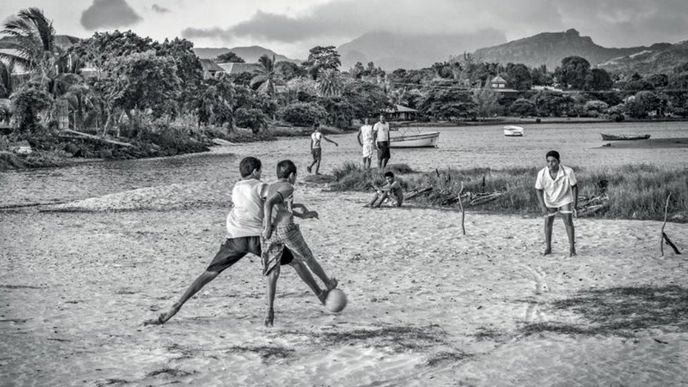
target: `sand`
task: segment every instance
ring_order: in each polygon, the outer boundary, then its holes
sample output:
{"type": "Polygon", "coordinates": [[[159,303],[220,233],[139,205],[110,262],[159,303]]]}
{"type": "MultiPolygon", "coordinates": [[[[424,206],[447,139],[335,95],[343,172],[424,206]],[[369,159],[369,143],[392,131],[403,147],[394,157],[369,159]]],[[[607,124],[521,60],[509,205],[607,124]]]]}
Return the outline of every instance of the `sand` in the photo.
{"type": "MultiPolygon", "coordinates": [[[[320,220],[301,221],[303,233],[325,270],[338,279],[350,302],[340,314],[328,314],[290,268],[285,268],[278,284],[275,327],[263,328],[265,280],[260,276],[260,260],[249,256],[206,287],[164,326],[142,326],[142,322],[169,307],[195,277],[203,271],[224,238],[223,224],[229,203],[221,182],[200,181],[133,189],[52,206],[42,206],[0,212],[0,384],[17,385],[232,385],[236,386],[313,385],[345,386],[548,385],[686,385],[688,379],[688,294],[685,287],[686,259],[666,248],[666,256],[659,257],[659,221],[577,219],[578,256],[570,259],[563,223],[555,221],[553,255],[543,257],[542,218],[467,213],[465,235],[461,235],[460,212],[416,207],[364,209],[368,194],[325,192],[322,186],[300,183],[297,198],[320,212],[320,220]],[[559,301],[577,299],[584,308],[562,307],[559,301]],[[591,313],[602,304],[608,308],[591,313]]],[[[668,223],[666,231],[680,248],[688,247],[688,224],[668,223]]]]}

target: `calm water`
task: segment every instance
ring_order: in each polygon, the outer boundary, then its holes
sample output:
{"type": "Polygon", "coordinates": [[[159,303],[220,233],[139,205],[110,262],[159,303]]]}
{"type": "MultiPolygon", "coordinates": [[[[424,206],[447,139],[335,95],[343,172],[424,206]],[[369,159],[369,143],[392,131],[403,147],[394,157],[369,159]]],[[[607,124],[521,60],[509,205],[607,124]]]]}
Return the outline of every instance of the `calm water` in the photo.
{"type": "MultiPolygon", "coordinates": [[[[632,163],[645,163],[680,168],[688,168],[688,148],[647,149],[625,149],[603,148],[600,132],[612,134],[651,134],[653,138],[688,137],[688,122],[668,123],[647,123],[551,124],[523,125],[526,134],[523,138],[503,137],[502,125],[494,126],[440,128],[423,128],[421,131],[441,131],[438,149],[393,149],[391,163],[405,163],[417,170],[431,170],[435,168],[465,168],[482,167],[503,168],[517,166],[543,166],[545,152],[554,148],[561,153],[562,163],[578,167],[615,166],[632,163]]],[[[226,180],[230,185],[238,176],[238,159],[247,155],[258,156],[264,163],[264,178],[270,181],[274,176],[274,166],[278,160],[289,158],[298,163],[302,175],[310,158],[308,138],[288,138],[277,141],[245,144],[217,149],[210,153],[160,159],[113,161],[81,164],[68,167],[14,172],[0,172],[0,205],[20,204],[79,199],[145,187],[200,181],[226,180]]],[[[340,146],[324,142],[322,173],[327,173],[344,161],[360,161],[360,152],[355,133],[331,136],[340,146]]]]}

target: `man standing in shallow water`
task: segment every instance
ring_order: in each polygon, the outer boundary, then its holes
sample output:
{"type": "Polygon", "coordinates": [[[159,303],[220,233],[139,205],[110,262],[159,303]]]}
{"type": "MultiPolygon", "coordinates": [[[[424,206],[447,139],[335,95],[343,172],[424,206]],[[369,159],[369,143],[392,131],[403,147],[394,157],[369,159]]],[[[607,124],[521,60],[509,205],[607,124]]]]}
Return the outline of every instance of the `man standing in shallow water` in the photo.
{"type": "Polygon", "coordinates": [[[536,181],[535,187],[539,203],[545,218],[545,235],[546,247],[543,255],[551,254],[551,242],[554,217],[558,211],[561,214],[566,230],[568,238],[570,251],[570,256],[576,256],[575,243],[575,232],[573,222],[573,217],[576,210],[578,198],[578,192],[577,181],[573,170],[560,164],[560,156],[557,151],[551,150],[546,155],[547,166],[539,171],[536,181]]]}
{"type": "Polygon", "coordinates": [[[373,130],[376,140],[376,145],[378,157],[378,167],[381,174],[382,170],[386,167],[389,160],[391,156],[390,151],[390,144],[389,123],[386,122],[384,115],[381,114],[379,117],[379,121],[374,125],[373,130]]]}

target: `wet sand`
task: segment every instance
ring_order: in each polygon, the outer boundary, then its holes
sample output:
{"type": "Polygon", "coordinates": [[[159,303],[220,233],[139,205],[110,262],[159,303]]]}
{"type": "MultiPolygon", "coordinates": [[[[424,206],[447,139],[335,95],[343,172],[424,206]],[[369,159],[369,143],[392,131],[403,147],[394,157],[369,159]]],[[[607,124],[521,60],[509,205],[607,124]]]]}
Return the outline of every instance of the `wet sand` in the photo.
{"type": "MultiPolygon", "coordinates": [[[[177,383],[188,385],[339,385],[343,386],[448,385],[679,385],[688,383],[688,298],[685,286],[686,260],[665,247],[666,257],[659,257],[659,222],[577,219],[578,257],[569,258],[563,223],[555,221],[553,255],[543,257],[541,218],[467,213],[466,236],[461,235],[460,214],[454,211],[413,207],[372,210],[361,208],[369,198],[366,194],[325,192],[321,187],[299,182],[297,198],[320,212],[320,220],[301,221],[302,231],[326,271],[337,277],[350,302],[341,314],[328,314],[290,268],[285,267],[278,285],[275,327],[263,328],[265,283],[256,257],[248,257],[207,286],[164,326],[142,326],[142,322],[169,307],[204,269],[224,238],[224,218],[229,207],[225,181],[206,180],[133,189],[57,205],[0,212],[0,295],[0,385],[159,385],[177,383]],[[579,308],[561,306],[557,301],[579,299],[593,290],[597,298],[579,308]],[[637,288],[639,292],[611,290],[626,287],[637,288]],[[598,303],[609,308],[592,313],[598,303]]],[[[688,224],[668,224],[666,230],[679,247],[688,246],[688,224]]]]}

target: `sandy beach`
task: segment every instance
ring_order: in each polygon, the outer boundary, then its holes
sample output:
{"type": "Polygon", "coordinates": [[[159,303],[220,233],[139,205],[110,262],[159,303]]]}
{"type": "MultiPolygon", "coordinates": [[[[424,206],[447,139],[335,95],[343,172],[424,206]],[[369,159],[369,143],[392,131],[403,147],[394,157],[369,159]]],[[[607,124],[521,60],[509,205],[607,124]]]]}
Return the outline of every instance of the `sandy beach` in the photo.
{"type": "MultiPolygon", "coordinates": [[[[460,213],[441,209],[405,208],[362,209],[368,195],[325,192],[318,186],[299,185],[300,197],[320,212],[320,220],[302,221],[302,231],[326,270],[340,279],[340,286],[349,296],[349,305],[341,314],[328,314],[289,267],[279,281],[275,328],[263,328],[264,285],[259,260],[249,256],[209,285],[165,326],[142,326],[142,322],[168,307],[206,266],[222,240],[227,198],[217,183],[202,182],[132,190],[54,206],[1,213],[2,255],[0,321],[2,325],[0,380],[11,385],[161,385],[173,383],[200,385],[592,385],[680,385],[688,382],[688,317],[686,313],[685,258],[668,253],[659,258],[658,221],[577,220],[579,257],[569,259],[563,226],[555,222],[554,255],[542,257],[541,219],[467,213],[466,236],[461,235],[460,213]],[[603,300],[612,306],[607,314],[557,307],[557,301],[584,297],[590,292],[600,292],[584,308],[592,309],[603,300]],[[674,298],[671,305],[660,303],[653,295],[674,298]],[[638,294],[612,290],[638,287],[638,294]],[[666,319],[654,320],[651,314],[668,314],[666,319]],[[631,314],[623,307],[631,304],[635,309],[631,314]]],[[[667,230],[679,246],[688,246],[688,224],[668,224],[667,230]]]]}
{"type": "MultiPolygon", "coordinates": [[[[0,211],[0,385],[168,385],[307,386],[602,385],[685,385],[688,381],[688,290],[685,286],[686,260],[666,246],[664,258],[659,256],[659,221],[577,219],[576,224],[578,256],[570,259],[563,224],[555,221],[553,255],[543,257],[542,218],[466,213],[466,236],[461,234],[460,213],[451,209],[421,208],[411,201],[402,208],[365,209],[369,194],[329,192],[323,184],[310,183],[300,175],[296,197],[320,213],[320,220],[301,221],[303,233],[325,270],[338,279],[350,302],[342,314],[328,314],[290,268],[284,267],[277,291],[275,327],[263,328],[265,287],[259,259],[249,256],[207,286],[164,326],[143,326],[143,320],[154,318],[176,301],[192,280],[204,270],[224,238],[224,220],[231,205],[230,188],[238,178],[237,163],[244,155],[256,155],[264,161],[264,180],[273,180],[275,162],[286,157],[295,159],[302,170],[308,159],[306,138],[294,139],[216,148],[211,154],[164,159],[100,163],[66,168],[1,174],[4,205],[20,204],[29,206],[0,211]]],[[[408,161],[413,168],[428,169],[447,152],[459,156],[447,162],[480,163],[480,153],[456,150],[448,143],[436,151],[395,152],[393,162],[408,161]]],[[[358,155],[354,136],[350,134],[334,136],[341,146],[325,148],[323,173],[358,155]]],[[[596,130],[580,143],[567,142],[565,157],[594,164],[610,154],[585,146],[597,136],[596,130]]],[[[665,230],[684,252],[688,244],[688,224],[668,223],[665,230]]],[[[658,164],[685,165],[682,148],[656,153],[658,164]]],[[[513,145],[510,152],[520,158],[550,144],[543,134],[541,143],[524,148],[513,145]]]]}

